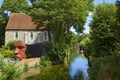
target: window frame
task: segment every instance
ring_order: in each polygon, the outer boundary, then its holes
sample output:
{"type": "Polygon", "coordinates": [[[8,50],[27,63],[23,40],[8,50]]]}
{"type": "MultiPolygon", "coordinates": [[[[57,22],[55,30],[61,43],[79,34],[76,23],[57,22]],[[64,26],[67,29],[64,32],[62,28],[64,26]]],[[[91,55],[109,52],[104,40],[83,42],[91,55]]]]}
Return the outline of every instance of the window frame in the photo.
{"type": "Polygon", "coordinates": [[[16,31],[14,37],[15,40],[18,40],[19,39],[19,35],[18,31],[16,31]]]}
{"type": "Polygon", "coordinates": [[[44,40],[47,41],[48,41],[48,32],[46,30],[44,33],[44,40]]]}
{"type": "Polygon", "coordinates": [[[30,32],[29,37],[30,40],[33,40],[34,38],[34,33],[32,32],[30,32]]]}

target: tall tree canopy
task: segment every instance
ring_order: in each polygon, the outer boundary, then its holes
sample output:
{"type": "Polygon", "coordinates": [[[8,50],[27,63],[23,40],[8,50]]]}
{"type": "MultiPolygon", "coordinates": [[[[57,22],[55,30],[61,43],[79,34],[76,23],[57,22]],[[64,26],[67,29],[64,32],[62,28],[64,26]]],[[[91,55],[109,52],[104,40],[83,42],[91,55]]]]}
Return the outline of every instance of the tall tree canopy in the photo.
{"type": "Polygon", "coordinates": [[[117,21],[116,25],[117,23],[116,34],[118,44],[117,48],[118,47],[117,53],[118,51],[120,56],[120,30],[119,32],[120,28],[120,0],[118,0],[116,1],[117,13],[117,21]]]}
{"type": "Polygon", "coordinates": [[[92,20],[91,25],[92,33],[91,31],[92,37],[91,39],[93,43],[94,54],[95,52],[94,56],[97,56],[95,57],[100,56],[111,55],[115,50],[117,46],[116,45],[116,41],[117,41],[115,33],[116,33],[115,31],[117,27],[116,24],[116,10],[117,10],[115,5],[113,4],[109,4],[106,3],[102,4],[98,4],[93,15],[93,22],[92,20]]]}
{"type": "Polygon", "coordinates": [[[118,36],[117,36],[120,40],[120,30],[119,32],[120,28],[120,1],[118,0],[116,1],[117,11],[117,20],[118,24],[117,22],[118,25],[116,31],[117,29],[118,36]]]}
{"type": "Polygon", "coordinates": [[[57,40],[59,40],[59,37],[61,37],[60,39],[64,40],[65,34],[66,33],[64,32],[69,33],[69,29],[72,25],[75,28],[78,33],[81,33],[83,30],[84,29],[83,26],[84,25],[86,21],[86,17],[88,16],[88,12],[93,9],[93,0],[53,0],[55,1],[49,0],[34,0],[36,1],[30,0],[33,2],[32,7],[31,11],[30,9],[30,14],[33,18],[34,22],[38,24],[40,26],[44,26],[42,25],[46,26],[46,27],[51,29],[54,35],[54,39],[57,40]]]}
{"type": "Polygon", "coordinates": [[[13,12],[25,12],[28,8],[29,4],[28,6],[28,1],[26,0],[4,0],[2,5],[1,8],[3,11],[5,10],[13,12]]]}

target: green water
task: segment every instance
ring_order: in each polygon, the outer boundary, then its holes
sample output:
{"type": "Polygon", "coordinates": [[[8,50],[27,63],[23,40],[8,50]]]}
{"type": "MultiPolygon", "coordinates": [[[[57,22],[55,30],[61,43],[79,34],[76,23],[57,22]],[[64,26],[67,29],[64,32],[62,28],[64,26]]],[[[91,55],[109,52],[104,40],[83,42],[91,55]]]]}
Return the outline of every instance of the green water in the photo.
{"type": "MultiPolygon", "coordinates": [[[[69,70],[69,66],[61,65],[56,65],[52,66],[43,66],[38,69],[36,69],[38,73],[35,75],[26,77],[24,80],[70,80],[69,70]]],[[[35,71],[36,70],[33,70],[33,74],[35,71]]],[[[26,74],[25,73],[25,75],[26,75],[26,74]]],[[[23,80],[23,79],[22,78],[22,80],[23,80]]]]}

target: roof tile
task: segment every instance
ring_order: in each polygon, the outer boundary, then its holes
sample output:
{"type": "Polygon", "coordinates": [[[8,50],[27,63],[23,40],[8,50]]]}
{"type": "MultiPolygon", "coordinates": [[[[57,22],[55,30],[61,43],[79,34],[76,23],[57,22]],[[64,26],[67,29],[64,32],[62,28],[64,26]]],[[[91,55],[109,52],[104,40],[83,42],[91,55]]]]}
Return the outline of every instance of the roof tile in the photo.
{"type": "MultiPolygon", "coordinates": [[[[31,16],[29,16],[24,13],[11,13],[9,20],[7,25],[6,30],[35,30],[37,26],[37,25],[33,23],[35,22],[32,22],[32,20],[31,16]]],[[[40,27],[40,29],[45,29],[44,25],[43,27],[40,27]]]]}

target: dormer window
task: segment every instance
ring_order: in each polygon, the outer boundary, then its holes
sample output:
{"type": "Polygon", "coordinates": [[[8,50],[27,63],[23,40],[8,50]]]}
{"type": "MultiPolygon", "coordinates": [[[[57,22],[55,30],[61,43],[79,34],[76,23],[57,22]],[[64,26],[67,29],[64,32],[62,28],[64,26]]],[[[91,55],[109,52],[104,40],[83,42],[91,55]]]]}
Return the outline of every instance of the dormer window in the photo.
{"type": "Polygon", "coordinates": [[[30,32],[30,40],[33,40],[33,32],[30,32]]]}
{"type": "Polygon", "coordinates": [[[15,31],[15,39],[18,39],[18,35],[19,36],[17,31],[16,33],[15,31]]]}
{"type": "Polygon", "coordinates": [[[44,33],[44,40],[47,41],[48,39],[48,32],[46,30],[44,33]]]}

